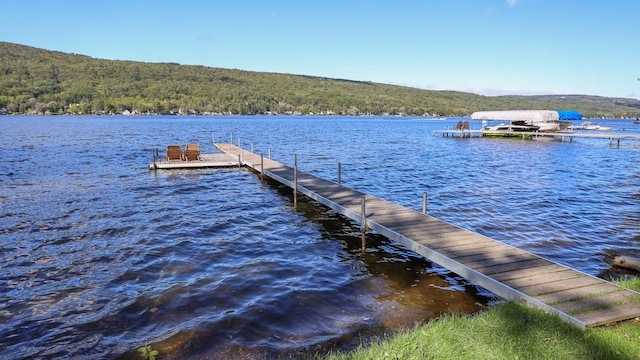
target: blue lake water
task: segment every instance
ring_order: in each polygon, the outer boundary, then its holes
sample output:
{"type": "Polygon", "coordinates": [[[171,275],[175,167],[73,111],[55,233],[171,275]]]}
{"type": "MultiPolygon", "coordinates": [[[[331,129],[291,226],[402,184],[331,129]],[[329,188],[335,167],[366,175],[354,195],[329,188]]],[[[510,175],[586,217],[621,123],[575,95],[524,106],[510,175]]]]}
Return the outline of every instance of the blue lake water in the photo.
{"type": "MultiPolygon", "coordinates": [[[[422,207],[422,193],[428,192],[428,214],[597,276],[616,276],[609,268],[614,255],[640,256],[640,140],[623,140],[619,148],[602,139],[577,139],[573,142],[446,138],[433,135],[433,130],[451,128],[458,119],[436,120],[405,118],[288,117],[45,117],[0,116],[0,264],[0,358],[136,358],[140,347],[149,345],[167,358],[235,358],[258,359],[350,348],[367,339],[451,312],[475,313],[492,301],[492,295],[378,235],[370,234],[366,254],[360,254],[360,227],[308,199],[292,208],[291,191],[242,169],[148,171],[152,148],[198,141],[204,152],[213,152],[211,142],[232,142],[290,165],[297,155],[299,169],[327,179],[337,180],[337,164],[341,162],[343,184],[419,211],[422,207]]],[[[629,120],[606,120],[599,123],[613,127],[613,132],[640,133],[640,127],[629,120]]]]}

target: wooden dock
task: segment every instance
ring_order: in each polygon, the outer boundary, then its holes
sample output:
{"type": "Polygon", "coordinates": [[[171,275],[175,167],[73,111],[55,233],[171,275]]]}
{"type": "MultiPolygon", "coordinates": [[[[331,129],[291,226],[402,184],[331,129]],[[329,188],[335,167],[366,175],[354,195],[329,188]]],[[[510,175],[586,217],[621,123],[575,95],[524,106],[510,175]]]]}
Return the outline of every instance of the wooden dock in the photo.
{"type": "Polygon", "coordinates": [[[242,166],[237,157],[224,153],[218,153],[216,154],[201,154],[199,160],[194,160],[190,161],[184,160],[173,160],[169,161],[162,159],[152,160],[149,166],[149,170],[162,169],[178,169],[224,167],[235,167],[242,166]]]}
{"type": "Polygon", "coordinates": [[[480,137],[510,137],[526,139],[547,138],[555,138],[559,139],[563,142],[567,141],[572,142],[574,138],[582,138],[605,139],[609,140],[610,145],[616,142],[619,147],[620,141],[624,139],[635,140],[640,140],[640,134],[606,133],[597,131],[591,132],[530,132],[508,131],[495,131],[487,132],[483,130],[471,130],[449,129],[447,130],[434,130],[433,135],[441,135],[445,137],[459,137],[463,138],[480,137]]]}
{"type": "Polygon", "coordinates": [[[218,149],[238,159],[242,164],[291,188],[297,193],[303,194],[374,231],[402,244],[413,251],[505,299],[537,307],[581,328],[593,327],[640,317],[640,294],[612,283],[565,266],[430,216],[303,172],[297,169],[250,152],[231,144],[215,144],[218,149]]]}

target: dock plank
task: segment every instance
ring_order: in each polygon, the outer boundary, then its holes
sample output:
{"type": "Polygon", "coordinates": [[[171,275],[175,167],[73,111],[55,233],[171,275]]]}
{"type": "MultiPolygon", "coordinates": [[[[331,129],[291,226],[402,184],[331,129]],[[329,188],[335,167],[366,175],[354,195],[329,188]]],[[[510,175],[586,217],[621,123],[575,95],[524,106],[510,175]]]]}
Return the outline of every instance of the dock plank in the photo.
{"type": "Polygon", "coordinates": [[[525,258],[530,258],[529,256],[523,257],[521,253],[498,252],[494,254],[490,257],[484,253],[460,258],[456,258],[457,261],[468,266],[471,266],[475,268],[480,268],[493,265],[505,264],[506,263],[519,261],[525,258]]]}
{"type": "Polygon", "coordinates": [[[487,275],[496,275],[500,273],[511,272],[515,270],[519,270],[529,268],[534,268],[548,264],[549,263],[545,260],[532,256],[527,259],[523,259],[503,264],[499,264],[481,267],[476,267],[475,270],[487,275]]]}
{"type": "Polygon", "coordinates": [[[574,316],[592,327],[604,325],[615,322],[631,319],[638,318],[638,310],[640,307],[640,302],[632,302],[613,307],[607,307],[580,314],[574,316]]]}
{"type": "Polygon", "coordinates": [[[579,289],[583,287],[600,283],[600,279],[589,277],[575,277],[570,279],[566,279],[538,284],[527,286],[519,287],[520,291],[521,291],[532,296],[542,295],[559,291],[570,289],[579,289]]]}
{"type": "MultiPolygon", "coordinates": [[[[498,243],[477,243],[476,246],[468,247],[443,247],[439,249],[439,252],[448,257],[454,259],[460,257],[485,253],[491,251],[499,253],[501,251],[505,249],[506,245],[498,243]]],[[[418,240],[419,243],[428,246],[431,242],[422,240],[418,240]]]]}
{"type": "Polygon", "coordinates": [[[554,305],[555,308],[567,313],[577,313],[581,311],[585,313],[589,312],[584,309],[594,309],[590,311],[598,310],[602,308],[610,308],[635,301],[636,297],[632,294],[621,289],[617,290],[619,291],[600,295],[594,295],[591,297],[582,298],[574,301],[570,301],[554,305]]]}
{"type": "MultiPolygon", "coordinates": [[[[537,267],[520,269],[505,273],[496,274],[492,277],[497,280],[513,286],[519,287],[528,286],[532,279],[539,277],[546,277],[550,274],[567,270],[567,268],[560,265],[550,262],[545,265],[537,267]]],[[[578,271],[576,275],[583,276],[578,271]]]]}
{"type": "Polygon", "coordinates": [[[614,292],[622,291],[624,290],[619,287],[609,283],[601,283],[583,287],[576,289],[566,289],[562,291],[547,294],[538,296],[538,299],[548,304],[554,305],[569,301],[578,301],[583,298],[596,295],[602,295],[614,292]]]}

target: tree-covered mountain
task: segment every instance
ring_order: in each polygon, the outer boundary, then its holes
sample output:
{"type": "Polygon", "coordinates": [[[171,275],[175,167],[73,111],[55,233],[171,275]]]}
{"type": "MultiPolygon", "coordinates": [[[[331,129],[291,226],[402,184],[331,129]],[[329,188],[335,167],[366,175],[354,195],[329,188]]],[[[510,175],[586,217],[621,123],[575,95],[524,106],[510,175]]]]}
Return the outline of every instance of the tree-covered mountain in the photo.
{"type": "Polygon", "coordinates": [[[491,97],[455,91],[435,91],[369,82],[285,74],[246,71],[169,63],[145,63],[141,62],[97,59],[86,56],[52,51],[4,42],[0,42],[0,108],[5,108],[12,113],[60,114],[69,113],[117,113],[121,112],[166,114],[179,112],[197,114],[211,113],[230,114],[333,114],[356,115],[366,114],[464,116],[478,110],[535,109],[575,109],[590,117],[635,117],[640,115],[640,100],[578,95],[554,96],[505,96],[491,97]]]}

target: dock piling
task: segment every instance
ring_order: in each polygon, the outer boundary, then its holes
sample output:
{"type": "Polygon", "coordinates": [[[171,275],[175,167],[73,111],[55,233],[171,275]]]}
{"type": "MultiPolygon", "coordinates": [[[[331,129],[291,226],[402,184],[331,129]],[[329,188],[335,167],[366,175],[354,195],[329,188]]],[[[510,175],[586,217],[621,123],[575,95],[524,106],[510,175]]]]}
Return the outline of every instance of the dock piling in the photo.
{"type": "Polygon", "coordinates": [[[366,213],[365,196],[361,196],[361,233],[362,231],[361,245],[362,253],[364,254],[366,250],[366,232],[367,228],[366,221],[366,213]]]}
{"type": "Polygon", "coordinates": [[[297,201],[298,183],[298,177],[297,172],[298,168],[297,163],[297,154],[294,154],[294,187],[293,191],[294,197],[294,208],[297,208],[297,201]]]}
{"type": "Polygon", "coordinates": [[[264,179],[264,157],[262,153],[261,155],[261,169],[260,174],[261,172],[260,176],[262,182],[264,179]]]}
{"type": "Polygon", "coordinates": [[[338,162],[338,168],[337,181],[338,185],[341,185],[341,164],[342,163],[338,162]]]}
{"type": "Polygon", "coordinates": [[[422,212],[425,216],[427,213],[427,192],[423,192],[422,212]]]}
{"type": "Polygon", "coordinates": [[[158,149],[154,147],[153,149],[152,147],[152,157],[153,169],[157,171],[158,149]]]}

